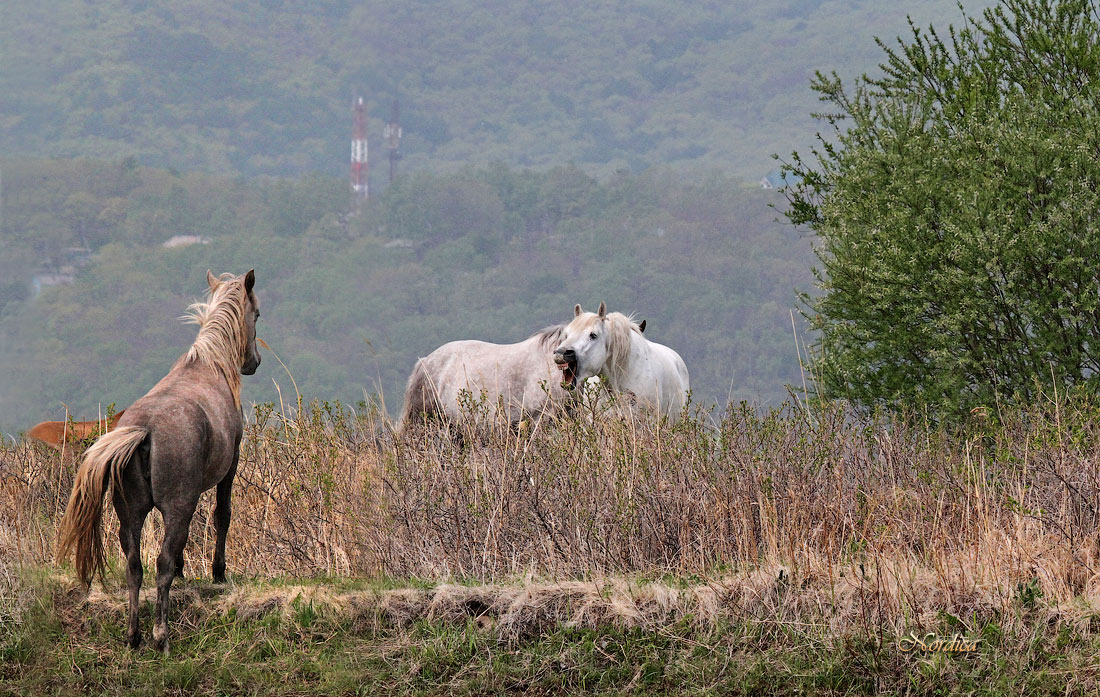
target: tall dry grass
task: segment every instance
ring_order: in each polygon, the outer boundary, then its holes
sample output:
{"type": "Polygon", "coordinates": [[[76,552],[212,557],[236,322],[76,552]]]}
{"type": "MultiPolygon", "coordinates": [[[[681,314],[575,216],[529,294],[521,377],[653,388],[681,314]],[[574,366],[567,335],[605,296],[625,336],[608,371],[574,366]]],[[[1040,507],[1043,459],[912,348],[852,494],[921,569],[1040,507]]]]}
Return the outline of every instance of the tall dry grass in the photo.
{"type": "MultiPolygon", "coordinates": [[[[673,426],[640,420],[592,404],[573,418],[479,428],[431,426],[397,438],[378,408],[315,404],[296,410],[255,409],[243,444],[227,553],[230,573],[257,575],[356,575],[478,580],[494,584],[518,577],[541,578],[543,590],[601,578],[664,579],[661,598],[638,601],[652,610],[674,596],[693,616],[735,606],[747,617],[800,618],[826,624],[857,623],[879,632],[931,625],[943,611],[959,616],[1007,616],[1032,607],[1088,628],[1100,614],[1100,472],[1100,407],[1080,401],[1053,402],[996,417],[978,413],[969,424],[951,429],[901,417],[856,418],[839,407],[812,412],[794,405],[763,413],[744,405],[719,418],[701,412],[673,426]]],[[[57,521],[72,482],[75,459],[22,443],[0,449],[0,555],[9,563],[50,564],[57,521]]],[[[206,494],[196,515],[187,554],[188,574],[207,575],[214,542],[212,493],[206,494]]],[[[143,545],[147,565],[155,556],[161,525],[155,513],[143,545]]],[[[606,584],[590,600],[598,605],[615,595],[606,584]]],[[[119,566],[114,522],[108,548],[119,566]]]]}

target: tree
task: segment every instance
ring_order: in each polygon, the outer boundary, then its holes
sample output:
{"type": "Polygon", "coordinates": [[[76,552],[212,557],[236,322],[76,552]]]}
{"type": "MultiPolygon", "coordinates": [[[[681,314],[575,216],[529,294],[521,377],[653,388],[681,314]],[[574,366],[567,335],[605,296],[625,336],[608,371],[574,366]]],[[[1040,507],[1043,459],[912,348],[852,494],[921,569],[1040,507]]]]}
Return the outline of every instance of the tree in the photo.
{"type": "Polygon", "coordinates": [[[805,314],[818,333],[815,348],[820,396],[846,398],[865,408],[919,405],[946,417],[1009,399],[1029,400],[1051,387],[1100,386],[1100,129],[1100,18],[1089,0],[1006,0],[977,19],[965,15],[962,29],[951,28],[946,39],[910,24],[911,36],[891,48],[879,41],[886,54],[882,78],[861,77],[847,90],[837,75],[818,75],[812,86],[837,112],[822,116],[833,128],[807,160],[794,153],[786,167],[799,177],[787,191],[789,220],[817,232],[817,293],[803,296],[805,314]]]}

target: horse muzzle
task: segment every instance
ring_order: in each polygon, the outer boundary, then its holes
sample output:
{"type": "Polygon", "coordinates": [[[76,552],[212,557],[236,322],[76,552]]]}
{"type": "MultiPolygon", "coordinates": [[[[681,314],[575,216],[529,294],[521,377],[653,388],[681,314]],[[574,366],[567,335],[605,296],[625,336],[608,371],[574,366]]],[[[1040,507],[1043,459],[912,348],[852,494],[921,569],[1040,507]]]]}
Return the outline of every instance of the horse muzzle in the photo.
{"type": "Polygon", "coordinates": [[[257,355],[254,362],[251,360],[246,361],[241,370],[242,375],[254,375],[262,361],[261,357],[257,355]]]}
{"type": "Polygon", "coordinates": [[[562,385],[566,390],[571,390],[575,387],[577,379],[577,361],[576,352],[572,349],[554,351],[554,360],[557,368],[563,372],[562,385]]]}

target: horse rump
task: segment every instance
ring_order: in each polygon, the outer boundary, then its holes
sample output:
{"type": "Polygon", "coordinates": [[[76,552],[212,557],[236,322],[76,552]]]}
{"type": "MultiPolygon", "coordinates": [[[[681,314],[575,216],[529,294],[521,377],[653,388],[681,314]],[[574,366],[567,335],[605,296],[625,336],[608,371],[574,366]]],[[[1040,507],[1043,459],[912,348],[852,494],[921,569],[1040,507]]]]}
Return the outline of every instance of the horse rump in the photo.
{"type": "Polygon", "coordinates": [[[410,425],[422,422],[427,417],[433,414],[441,413],[442,409],[434,383],[425,366],[425,359],[420,358],[416,363],[407,383],[404,398],[404,405],[398,420],[396,430],[400,432],[410,425]]]}
{"type": "Polygon", "coordinates": [[[136,451],[149,434],[148,428],[133,426],[124,426],[102,436],[86,452],[76,474],[73,490],[59,526],[57,559],[60,563],[74,553],[77,576],[83,584],[90,585],[93,576],[104,568],[104,554],[102,528],[103,502],[107,489],[121,486],[121,477],[136,451]]]}

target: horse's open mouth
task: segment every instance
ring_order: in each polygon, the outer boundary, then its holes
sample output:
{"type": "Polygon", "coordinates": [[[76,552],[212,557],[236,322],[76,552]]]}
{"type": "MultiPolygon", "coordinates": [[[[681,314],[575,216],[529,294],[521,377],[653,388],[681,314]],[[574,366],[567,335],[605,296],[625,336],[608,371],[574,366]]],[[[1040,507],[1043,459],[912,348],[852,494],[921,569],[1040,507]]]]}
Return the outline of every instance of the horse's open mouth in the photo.
{"type": "Polygon", "coordinates": [[[561,370],[563,375],[562,382],[562,386],[566,389],[570,390],[574,388],[576,384],[577,374],[577,360],[559,361],[556,360],[556,367],[561,370]]]}

